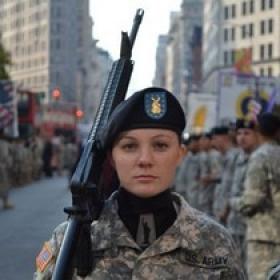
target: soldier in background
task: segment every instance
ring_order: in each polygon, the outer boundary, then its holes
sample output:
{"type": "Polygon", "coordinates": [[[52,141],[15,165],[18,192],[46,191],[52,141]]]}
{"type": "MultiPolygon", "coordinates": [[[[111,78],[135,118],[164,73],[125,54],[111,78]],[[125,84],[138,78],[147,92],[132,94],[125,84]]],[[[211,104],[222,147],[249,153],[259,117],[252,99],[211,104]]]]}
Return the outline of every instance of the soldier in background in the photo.
{"type": "Polygon", "coordinates": [[[213,138],[215,139],[215,143],[217,150],[219,150],[223,157],[222,162],[223,168],[221,178],[221,182],[216,185],[214,196],[213,210],[215,218],[217,219],[217,221],[225,225],[226,225],[227,219],[229,212],[229,202],[230,190],[232,185],[232,181],[234,170],[235,164],[239,151],[234,145],[231,135],[229,133],[229,128],[224,126],[214,128],[214,133],[213,138]]]}
{"type": "Polygon", "coordinates": [[[213,195],[212,196],[212,191],[209,187],[209,183],[204,180],[203,179],[208,176],[210,172],[209,153],[211,145],[211,135],[206,133],[201,135],[199,142],[200,151],[199,154],[199,170],[200,170],[198,179],[199,183],[198,205],[198,209],[205,213],[206,213],[211,216],[212,203],[213,195]]]}
{"type": "Polygon", "coordinates": [[[65,170],[66,168],[67,175],[70,179],[70,177],[72,174],[73,169],[78,159],[79,153],[79,149],[74,136],[69,139],[66,139],[66,141],[64,149],[64,159],[63,157],[64,165],[65,170]]]}
{"type": "Polygon", "coordinates": [[[264,113],[258,117],[258,134],[260,145],[254,152],[249,159],[248,168],[245,181],[245,189],[242,196],[239,201],[239,208],[242,214],[246,217],[247,225],[247,254],[248,258],[247,267],[247,271],[249,279],[260,280],[264,280],[268,270],[280,257],[280,194],[279,190],[280,182],[280,147],[275,141],[280,129],[280,117],[270,113],[264,113]]]}
{"type": "Polygon", "coordinates": [[[10,153],[10,145],[5,136],[2,128],[0,131],[0,197],[3,203],[3,209],[10,209],[14,207],[9,201],[9,190],[11,186],[8,174],[12,164],[12,161],[10,153]]]}
{"type": "Polygon", "coordinates": [[[186,138],[182,137],[182,143],[184,147],[184,152],[185,154],[184,159],[181,165],[177,168],[176,173],[175,186],[175,190],[180,194],[186,199],[187,199],[187,193],[186,195],[187,189],[187,188],[185,184],[184,185],[184,180],[185,174],[187,171],[188,166],[187,161],[189,160],[187,160],[190,155],[191,151],[190,152],[190,147],[189,145],[191,141],[191,137],[186,138]]]}
{"type": "Polygon", "coordinates": [[[230,201],[230,211],[228,219],[227,226],[231,233],[236,243],[240,249],[240,255],[245,269],[246,257],[246,246],[245,242],[246,224],[244,218],[240,214],[236,205],[238,199],[242,196],[244,189],[244,183],[247,169],[248,165],[248,161],[251,154],[256,148],[258,144],[256,129],[256,121],[249,121],[242,119],[238,119],[236,122],[236,140],[237,144],[241,149],[236,162],[235,171],[233,177],[233,181],[231,189],[229,203],[230,201]]]}
{"type": "Polygon", "coordinates": [[[53,172],[51,163],[53,155],[53,145],[50,136],[46,136],[46,138],[44,142],[42,157],[43,163],[43,169],[44,173],[47,177],[51,177],[53,176],[53,172]]]}
{"type": "Polygon", "coordinates": [[[200,135],[191,135],[189,139],[189,143],[188,148],[189,152],[185,157],[182,164],[181,164],[179,169],[177,178],[177,182],[179,186],[180,193],[187,199],[191,206],[198,208],[199,184],[198,180],[199,178],[199,141],[200,135]]]}

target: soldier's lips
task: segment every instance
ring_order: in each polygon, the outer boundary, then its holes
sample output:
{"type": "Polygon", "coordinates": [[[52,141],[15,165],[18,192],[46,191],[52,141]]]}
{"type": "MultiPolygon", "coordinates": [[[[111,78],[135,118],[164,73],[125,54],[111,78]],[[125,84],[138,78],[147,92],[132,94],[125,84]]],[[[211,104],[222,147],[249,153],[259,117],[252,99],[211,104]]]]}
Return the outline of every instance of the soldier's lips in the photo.
{"type": "Polygon", "coordinates": [[[152,175],[137,175],[139,176],[134,176],[134,179],[139,182],[144,183],[152,182],[152,181],[156,180],[157,177],[152,175]]]}

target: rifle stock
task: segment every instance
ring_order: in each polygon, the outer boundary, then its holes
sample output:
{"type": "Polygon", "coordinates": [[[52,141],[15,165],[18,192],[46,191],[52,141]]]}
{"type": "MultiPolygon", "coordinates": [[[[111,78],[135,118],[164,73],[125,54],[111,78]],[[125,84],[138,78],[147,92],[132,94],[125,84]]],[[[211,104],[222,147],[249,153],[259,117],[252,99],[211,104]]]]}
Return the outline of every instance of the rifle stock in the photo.
{"type": "MultiPolygon", "coordinates": [[[[90,232],[90,225],[92,221],[98,219],[100,213],[102,209],[104,199],[110,191],[106,190],[105,195],[102,193],[105,187],[110,189],[114,186],[105,186],[102,174],[108,172],[108,165],[106,161],[106,156],[101,149],[98,137],[105,126],[111,113],[116,106],[124,100],[133,69],[134,62],[131,60],[132,50],[138,30],[144,14],[143,9],[138,9],[135,16],[133,25],[129,37],[126,32],[122,32],[122,36],[120,58],[113,63],[101,101],[92,127],[80,159],[71,180],[70,185],[72,196],[72,207],[65,208],[64,210],[69,216],[68,223],[57,259],[52,279],[59,280],[71,279],[74,268],[74,260],[78,250],[79,258],[81,258],[81,254],[90,255],[90,238],[79,238],[81,234],[89,236],[90,232]],[[82,245],[77,242],[83,242],[83,239],[87,239],[86,243],[82,245]],[[80,245],[84,248],[79,249],[80,245]]],[[[83,277],[90,273],[92,269],[92,261],[89,255],[87,260],[83,260],[78,265],[78,274],[83,277]]]]}

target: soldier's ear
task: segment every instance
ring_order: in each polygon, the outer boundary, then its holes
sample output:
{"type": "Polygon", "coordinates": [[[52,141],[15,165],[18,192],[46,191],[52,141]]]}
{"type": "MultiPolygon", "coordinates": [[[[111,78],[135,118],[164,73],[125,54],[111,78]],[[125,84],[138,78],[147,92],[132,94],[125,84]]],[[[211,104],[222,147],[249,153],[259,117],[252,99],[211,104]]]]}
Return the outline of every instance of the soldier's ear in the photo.
{"type": "Polygon", "coordinates": [[[186,153],[186,147],[182,144],[180,144],[179,151],[178,150],[178,155],[177,166],[179,166],[182,162],[186,153]]]}

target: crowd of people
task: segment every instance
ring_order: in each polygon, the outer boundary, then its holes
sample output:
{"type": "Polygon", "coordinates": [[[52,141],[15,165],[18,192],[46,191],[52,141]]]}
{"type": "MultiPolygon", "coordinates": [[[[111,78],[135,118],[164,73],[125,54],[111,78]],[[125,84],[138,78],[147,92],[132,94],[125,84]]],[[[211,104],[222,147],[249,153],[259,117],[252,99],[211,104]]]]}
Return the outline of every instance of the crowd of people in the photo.
{"type": "Polygon", "coordinates": [[[24,138],[19,137],[15,138],[9,137],[1,129],[0,134],[0,198],[3,204],[3,209],[11,209],[15,207],[9,198],[9,192],[12,187],[20,187],[31,183],[44,177],[51,177],[55,174],[62,175],[70,175],[80,153],[80,148],[74,138],[60,136],[46,137],[42,137],[38,135],[33,135],[32,137],[24,138]]]}
{"type": "Polygon", "coordinates": [[[229,230],[239,250],[240,258],[249,278],[256,280],[266,279],[268,271],[280,260],[280,194],[279,190],[280,184],[280,117],[271,113],[260,114],[257,120],[238,119],[235,124],[214,127],[209,133],[191,135],[185,142],[187,152],[183,162],[177,172],[176,181],[176,190],[183,195],[192,206],[206,213],[229,230]]]}

